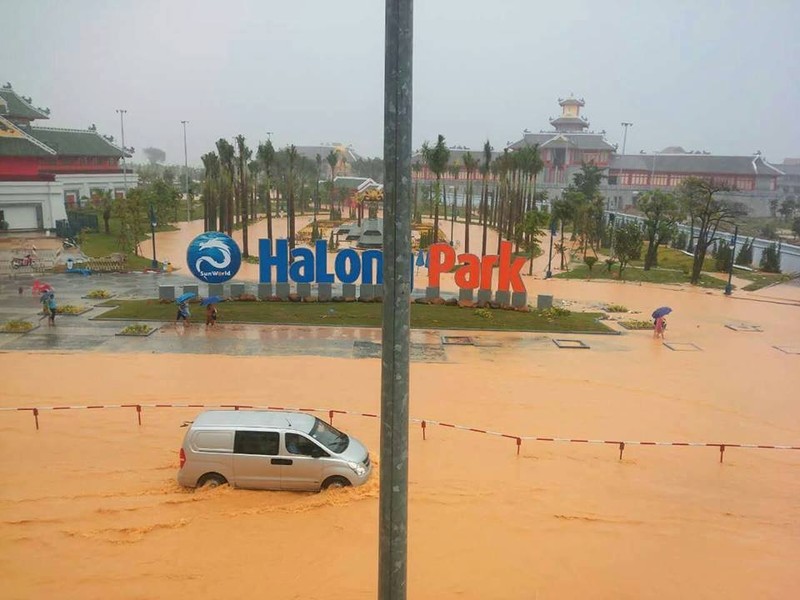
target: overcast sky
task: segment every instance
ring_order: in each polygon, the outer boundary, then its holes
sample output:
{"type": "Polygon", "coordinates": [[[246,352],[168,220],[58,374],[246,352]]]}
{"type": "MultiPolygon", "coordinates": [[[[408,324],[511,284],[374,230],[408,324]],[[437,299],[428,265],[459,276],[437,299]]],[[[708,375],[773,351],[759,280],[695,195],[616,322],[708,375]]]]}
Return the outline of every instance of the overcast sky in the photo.
{"type": "MultiPolygon", "coordinates": [[[[584,111],[594,131],[606,130],[609,142],[622,144],[622,121],[632,122],[626,152],[651,151],[674,145],[721,154],[751,154],[760,149],[772,163],[800,153],[800,3],[796,0],[585,1],[549,2],[526,0],[420,0],[415,3],[414,145],[444,133],[449,144],[479,149],[487,137],[497,149],[520,138],[523,130],[549,129],[548,119],[559,114],[557,99],[573,94],[586,100],[584,111]]],[[[188,120],[189,163],[199,164],[200,155],[212,149],[216,139],[243,133],[253,148],[271,132],[275,146],[344,142],[363,155],[382,155],[384,4],[381,0],[290,0],[234,1],[0,0],[3,28],[0,37],[0,84],[10,80],[16,92],[33,97],[34,105],[51,107],[51,126],[85,127],[95,122],[101,132],[119,137],[118,107],[128,109],[125,124],[126,144],[140,150],[149,145],[165,149],[168,162],[183,163],[182,119],[188,120]]]]}

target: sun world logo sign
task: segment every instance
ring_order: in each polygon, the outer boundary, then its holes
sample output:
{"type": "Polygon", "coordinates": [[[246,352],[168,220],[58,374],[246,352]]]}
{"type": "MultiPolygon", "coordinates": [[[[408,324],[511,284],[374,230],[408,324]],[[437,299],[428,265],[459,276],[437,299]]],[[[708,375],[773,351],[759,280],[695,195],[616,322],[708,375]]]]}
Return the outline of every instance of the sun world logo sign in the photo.
{"type": "Polygon", "coordinates": [[[234,277],[240,269],[241,263],[241,252],[236,242],[226,234],[218,232],[207,232],[196,236],[189,245],[187,251],[187,265],[194,276],[201,281],[208,283],[223,283],[234,277]]]}

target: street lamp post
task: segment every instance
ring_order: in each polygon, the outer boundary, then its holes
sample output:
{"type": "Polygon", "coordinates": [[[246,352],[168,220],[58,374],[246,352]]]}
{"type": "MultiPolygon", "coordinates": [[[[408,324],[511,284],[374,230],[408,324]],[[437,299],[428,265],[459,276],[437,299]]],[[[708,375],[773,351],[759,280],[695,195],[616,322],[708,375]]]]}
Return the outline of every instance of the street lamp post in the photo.
{"type": "Polygon", "coordinates": [[[621,125],[622,125],[624,129],[623,142],[622,153],[624,156],[626,146],[627,134],[628,128],[632,126],[634,124],[630,122],[622,122],[621,125]]]}
{"type": "Polygon", "coordinates": [[[454,244],[454,228],[456,209],[457,203],[456,205],[456,200],[457,188],[453,185],[453,202],[451,214],[451,233],[450,238],[451,246],[455,245],[454,244]]]}
{"type": "Polygon", "coordinates": [[[556,231],[556,220],[552,218],[550,226],[550,235],[551,233],[550,242],[549,255],[548,262],[548,266],[545,279],[548,279],[552,277],[552,273],[551,268],[553,248],[554,238],[556,231]]]}
{"type": "Polygon", "coordinates": [[[735,252],[738,235],[738,225],[735,225],[734,235],[731,247],[731,252],[728,273],[728,281],[726,285],[724,293],[729,296],[732,294],[732,277],[733,267],[735,259],[735,252]]]}
{"type": "Polygon", "coordinates": [[[158,262],[156,256],[156,251],[155,230],[157,225],[157,221],[153,205],[151,203],[149,208],[149,212],[151,229],[151,234],[153,253],[153,257],[151,265],[153,269],[158,269],[158,262]]]}
{"type": "Polygon", "coordinates": [[[127,171],[126,158],[126,153],[124,131],[124,122],[123,118],[125,113],[127,113],[127,109],[116,109],[116,111],[120,116],[121,136],[122,150],[123,172],[123,178],[124,184],[125,194],[126,198],[128,194],[127,171]]]}
{"type": "Polygon", "coordinates": [[[187,149],[186,126],[189,121],[185,120],[182,120],[183,127],[185,168],[185,184],[184,189],[187,206],[187,229],[191,218],[191,205],[189,195],[189,187],[188,158],[187,149]]]}

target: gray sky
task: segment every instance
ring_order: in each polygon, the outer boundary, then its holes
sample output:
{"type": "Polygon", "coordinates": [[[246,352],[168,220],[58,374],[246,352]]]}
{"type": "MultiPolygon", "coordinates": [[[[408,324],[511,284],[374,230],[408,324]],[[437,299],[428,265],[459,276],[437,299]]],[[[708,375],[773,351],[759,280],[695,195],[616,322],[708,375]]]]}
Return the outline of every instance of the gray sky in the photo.
{"type": "MultiPolygon", "coordinates": [[[[497,149],[520,138],[523,129],[549,129],[548,118],[558,116],[557,99],[572,93],[587,100],[584,112],[595,131],[606,130],[609,141],[622,144],[621,120],[634,122],[627,139],[628,153],[674,145],[721,154],[750,154],[760,149],[773,163],[800,154],[800,3],[795,0],[592,1],[538,2],[527,0],[420,0],[415,4],[414,147],[442,132],[450,144],[480,148],[487,137],[497,149]]],[[[35,105],[51,107],[51,125],[84,127],[92,123],[119,139],[117,108],[126,108],[126,144],[140,150],[149,145],[164,149],[170,163],[183,162],[182,119],[188,119],[189,161],[199,164],[199,156],[212,149],[216,139],[243,133],[252,148],[271,131],[275,146],[341,141],[365,155],[382,155],[384,3],[380,0],[151,1],[81,0],[0,0],[4,24],[0,42],[0,84],[10,80],[17,92],[33,97],[35,105]]]]}

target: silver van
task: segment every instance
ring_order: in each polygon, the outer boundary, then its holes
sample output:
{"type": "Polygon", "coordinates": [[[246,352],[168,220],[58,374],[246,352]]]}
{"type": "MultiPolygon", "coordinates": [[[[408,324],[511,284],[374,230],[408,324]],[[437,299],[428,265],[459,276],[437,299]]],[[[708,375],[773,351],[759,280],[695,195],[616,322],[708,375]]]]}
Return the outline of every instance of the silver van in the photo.
{"type": "Polygon", "coordinates": [[[253,489],[286,490],[315,490],[364,484],[370,476],[371,466],[368,451],[360,442],[310,414],[274,411],[204,411],[192,423],[185,436],[180,452],[180,467],[177,478],[179,484],[186,487],[218,486],[227,483],[235,487],[253,489]]]}

